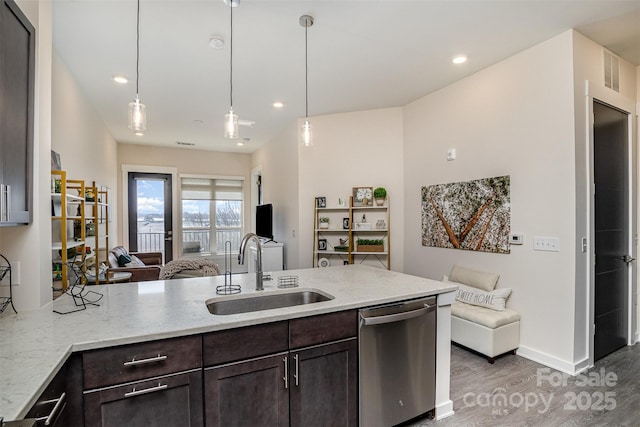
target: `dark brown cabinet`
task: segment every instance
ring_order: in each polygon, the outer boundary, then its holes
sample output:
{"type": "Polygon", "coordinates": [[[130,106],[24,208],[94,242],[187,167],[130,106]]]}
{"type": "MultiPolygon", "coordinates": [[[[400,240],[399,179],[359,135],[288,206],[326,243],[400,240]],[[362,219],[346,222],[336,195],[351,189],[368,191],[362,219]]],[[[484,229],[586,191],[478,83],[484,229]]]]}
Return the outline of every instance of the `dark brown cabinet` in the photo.
{"type": "Polygon", "coordinates": [[[287,426],[289,422],[289,397],[286,380],[287,353],[280,353],[275,355],[208,369],[205,370],[205,417],[207,426],[287,426]]]}
{"type": "Polygon", "coordinates": [[[357,384],[357,338],[349,340],[323,345],[300,351],[291,352],[290,376],[292,384],[290,388],[290,419],[292,427],[330,427],[356,426],[358,409],[357,384]]]}
{"type": "Polygon", "coordinates": [[[203,425],[202,378],[202,342],[200,336],[190,336],[91,351],[83,353],[84,415],[85,426],[113,427],[126,425],[130,427],[147,426],[182,427],[203,425]]]}
{"type": "Polygon", "coordinates": [[[0,11],[0,226],[27,224],[31,222],[32,214],[31,210],[33,195],[33,131],[35,68],[35,29],[13,0],[0,0],[2,4],[0,11]]]}
{"type": "Polygon", "coordinates": [[[357,426],[357,328],[355,311],[342,312],[232,330],[205,335],[203,341],[205,366],[209,364],[219,365],[204,368],[205,422],[208,427],[227,426],[357,426]],[[227,347],[221,344],[226,341],[235,344],[227,347]]]}
{"type": "Polygon", "coordinates": [[[81,377],[81,361],[79,355],[72,355],[69,359],[52,380],[27,414],[26,418],[37,420],[36,426],[77,427],[83,426],[82,402],[81,377]]]}
{"type": "Polygon", "coordinates": [[[99,426],[105,427],[140,426],[186,427],[197,426],[202,426],[202,369],[189,372],[159,377],[152,380],[142,381],[95,391],[85,395],[85,427],[99,426]]]}

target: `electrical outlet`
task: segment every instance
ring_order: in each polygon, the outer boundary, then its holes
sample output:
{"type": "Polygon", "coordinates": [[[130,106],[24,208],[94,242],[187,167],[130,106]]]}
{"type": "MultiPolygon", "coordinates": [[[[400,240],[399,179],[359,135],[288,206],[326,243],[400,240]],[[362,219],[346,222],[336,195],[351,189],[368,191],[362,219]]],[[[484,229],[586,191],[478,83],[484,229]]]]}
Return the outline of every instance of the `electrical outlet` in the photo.
{"type": "Polygon", "coordinates": [[[560,252],[560,242],[558,237],[546,237],[534,236],[534,245],[533,249],[540,251],[545,251],[560,252]]]}
{"type": "Polygon", "coordinates": [[[296,231],[294,228],[292,231],[292,238],[295,238],[296,236],[296,231]]]}

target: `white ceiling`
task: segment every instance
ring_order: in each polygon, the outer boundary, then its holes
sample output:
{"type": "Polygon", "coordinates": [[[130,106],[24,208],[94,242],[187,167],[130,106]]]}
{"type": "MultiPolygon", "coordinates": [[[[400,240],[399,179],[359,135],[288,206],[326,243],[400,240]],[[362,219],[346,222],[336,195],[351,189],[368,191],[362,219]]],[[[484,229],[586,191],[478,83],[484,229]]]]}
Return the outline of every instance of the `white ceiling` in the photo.
{"type": "Polygon", "coordinates": [[[229,107],[229,8],[220,0],[145,0],[141,1],[140,70],[140,99],[147,105],[148,129],[143,137],[135,137],[127,127],[127,105],[135,97],[136,33],[136,2],[132,0],[54,0],[54,47],[116,139],[123,143],[176,146],[176,141],[194,143],[197,149],[250,153],[304,115],[304,28],[299,25],[299,16],[310,13],[316,22],[309,30],[309,116],[370,109],[401,106],[573,27],[632,63],[640,66],[640,0],[534,0],[469,1],[401,0],[296,0],[243,0],[234,11],[233,63],[234,109],[242,120],[256,121],[255,128],[240,127],[241,138],[251,138],[244,148],[223,137],[223,117],[229,107]],[[222,35],[227,42],[223,51],[210,48],[207,40],[213,35],[222,35]],[[124,74],[130,78],[128,85],[116,85],[111,79],[113,74],[124,74]],[[455,66],[450,59],[460,53],[469,57],[467,64],[455,66]],[[284,101],[285,107],[278,111],[271,106],[274,101],[284,101]]]}

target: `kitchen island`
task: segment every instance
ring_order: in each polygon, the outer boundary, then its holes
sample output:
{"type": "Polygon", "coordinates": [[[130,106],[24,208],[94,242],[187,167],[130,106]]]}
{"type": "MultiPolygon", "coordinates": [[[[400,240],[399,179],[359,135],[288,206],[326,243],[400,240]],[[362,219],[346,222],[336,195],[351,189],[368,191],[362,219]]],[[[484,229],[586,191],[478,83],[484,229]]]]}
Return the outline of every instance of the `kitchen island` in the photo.
{"type": "MultiPolygon", "coordinates": [[[[265,282],[265,291],[255,291],[255,275],[233,275],[233,284],[241,285],[241,295],[277,292],[277,280],[278,276],[293,275],[298,277],[300,288],[315,289],[332,295],[334,299],[311,304],[229,315],[211,315],[204,302],[216,296],[216,287],[224,284],[224,276],[95,286],[91,289],[104,294],[99,306],[88,306],[86,310],[66,315],[55,314],[50,305],[35,311],[6,316],[0,320],[0,415],[9,420],[23,418],[41,393],[72,353],[136,343],[201,334],[343,311],[434,295],[438,296],[437,320],[436,391],[436,419],[452,414],[452,403],[449,396],[450,356],[450,307],[456,287],[451,284],[365,266],[352,265],[341,267],[282,271],[273,274],[273,280],[265,282]]],[[[53,308],[63,311],[71,307],[71,299],[65,296],[53,302],[53,308]]]]}

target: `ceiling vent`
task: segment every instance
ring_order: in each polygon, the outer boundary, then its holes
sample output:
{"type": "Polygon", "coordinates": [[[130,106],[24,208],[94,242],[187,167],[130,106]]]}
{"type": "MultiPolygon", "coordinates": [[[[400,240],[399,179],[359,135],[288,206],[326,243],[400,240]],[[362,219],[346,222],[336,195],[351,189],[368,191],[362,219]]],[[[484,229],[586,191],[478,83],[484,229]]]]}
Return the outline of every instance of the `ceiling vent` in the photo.
{"type": "Polygon", "coordinates": [[[178,145],[185,146],[194,146],[197,144],[193,143],[180,141],[176,141],[177,146],[178,145]]]}
{"type": "Polygon", "coordinates": [[[604,83],[606,87],[611,89],[619,93],[619,58],[607,50],[603,50],[604,74],[604,83]]]}

